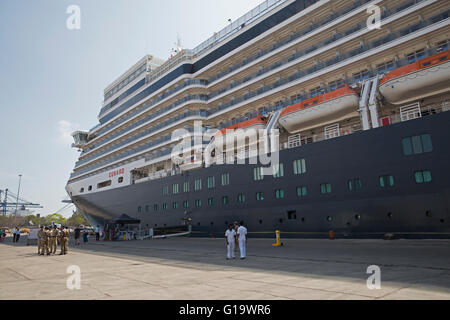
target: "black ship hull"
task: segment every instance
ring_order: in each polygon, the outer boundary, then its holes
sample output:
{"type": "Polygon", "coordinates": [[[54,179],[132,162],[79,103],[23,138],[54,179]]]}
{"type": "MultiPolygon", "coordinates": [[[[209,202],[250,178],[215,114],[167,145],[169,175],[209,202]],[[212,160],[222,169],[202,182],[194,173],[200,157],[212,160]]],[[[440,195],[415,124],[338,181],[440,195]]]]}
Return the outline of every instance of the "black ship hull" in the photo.
{"type": "Polygon", "coordinates": [[[333,230],[337,237],[370,238],[379,238],[388,233],[407,238],[450,238],[450,111],[438,114],[408,121],[280,151],[280,162],[284,164],[284,176],[279,178],[267,176],[261,181],[254,181],[253,170],[258,165],[219,165],[195,170],[179,175],[100,192],[73,197],[74,204],[95,224],[103,224],[124,213],[141,220],[141,225],[158,228],[185,225],[188,218],[194,236],[223,236],[228,223],[243,220],[248,228],[250,237],[274,237],[274,230],[280,230],[283,237],[328,237],[328,231],[333,230]],[[403,155],[402,138],[431,134],[433,147],[432,152],[413,155],[403,155]],[[299,175],[293,174],[293,160],[306,159],[306,172],[299,175]],[[432,181],[425,183],[416,183],[415,172],[423,170],[431,172],[432,181]],[[347,183],[352,179],[359,179],[362,183],[360,190],[350,191],[347,183]],[[380,176],[393,176],[394,186],[380,186],[380,176]],[[222,173],[230,173],[230,184],[222,187],[220,178],[222,173]],[[215,188],[207,189],[206,178],[215,176],[215,188]],[[203,189],[194,192],[194,179],[202,179],[203,189]],[[321,194],[321,184],[330,184],[331,193],[321,194]],[[297,187],[306,186],[306,195],[298,197],[297,187]],[[172,194],[172,184],[180,184],[179,194],[172,194]],[[284,190],[284,198],[276,199],[275,190],[284,190]],[[190,192],[183,192],[184,181],[190,181],[190,192]],[[245,202],[241,203],[237,201],[239,193],[245,195],[245,202]],[[169,195],[163,195],[162,186],[169,186],[169,195]],[[264,193],[264,200],[257,200],[257,192],[264,193]],[[224,196],[229,198],[228,204],[221,203],[224,196]],[[184,201],[189,201],[189,208],[183,208],[184,201]],[[201,207],[196,207],[196,200],[201,200],[201,207]],[[213,198],[213,205],[208,204],[208,198],[213,198]],[[173,203],[177,203],[177,208],[173,209],[173,203]],[[153,210],[156,203],[159,210],[153,210]],[[166,202],[167,209],[162,209],[166,202]]]}

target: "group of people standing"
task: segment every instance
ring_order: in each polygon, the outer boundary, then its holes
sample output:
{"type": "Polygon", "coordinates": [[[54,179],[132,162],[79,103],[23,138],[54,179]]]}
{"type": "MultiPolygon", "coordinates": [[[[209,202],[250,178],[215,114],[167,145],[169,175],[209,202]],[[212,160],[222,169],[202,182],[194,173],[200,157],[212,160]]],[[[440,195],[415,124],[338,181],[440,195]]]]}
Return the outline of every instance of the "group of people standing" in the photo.
{"type": "Polygon", "coordinates": [[[233,224],[229,224],[228,228],[225,233],[225,237],[227,245],[227,260],[231,259],[235,259],[235,249],[237,244],[239,246],[240,254],[240,259],[246,259],[246,250],[247,230],[242,220],[239,225],[236,221],[233,226],[233,224]]]}
{"type": "Polygon", "coordinates": [[[69,230],[66,226],[62,226],[58,229],[57,225],[53,225],[53,227],[47,227],[41,226],[38,232],[38,255],[44,255],[56,254],[58,242],[59,242],[61,250],[59,255],[64,255],[68,253],[69,230]]]}
{"type": "Polygon", "coordinates": [[[21,232],[19,227],[14,227],[12,231],[13,235],[13,242],[18,242],[20,238],[21,232]]]}

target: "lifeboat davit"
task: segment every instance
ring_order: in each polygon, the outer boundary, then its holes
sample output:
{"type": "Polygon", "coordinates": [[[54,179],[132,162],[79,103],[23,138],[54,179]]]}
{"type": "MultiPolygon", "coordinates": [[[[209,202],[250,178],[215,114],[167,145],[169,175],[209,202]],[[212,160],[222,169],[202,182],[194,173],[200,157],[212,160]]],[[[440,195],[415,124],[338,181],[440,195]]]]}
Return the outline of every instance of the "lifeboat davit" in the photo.
{"type": "Polygon", "coordinates": [[[380,93],[385,97],[387,101],[393,104],[402,104],[445,92],[450,91],[450,62],[449,58],[450,50],[445,51],[396,69],[388,73],[381,79],[379,89],[380,93]]]}
{"type": "Polygon", "coordinates": [[[357,109],[359,105],[359,95],[347,85],[345,84],[336,90],[307,99],[299,103],[286,107],[282,112],[279,119],[279,124],[291,133],[310,129],[315,127],[344,119],[354,112],[357,116],[357,109]]]}

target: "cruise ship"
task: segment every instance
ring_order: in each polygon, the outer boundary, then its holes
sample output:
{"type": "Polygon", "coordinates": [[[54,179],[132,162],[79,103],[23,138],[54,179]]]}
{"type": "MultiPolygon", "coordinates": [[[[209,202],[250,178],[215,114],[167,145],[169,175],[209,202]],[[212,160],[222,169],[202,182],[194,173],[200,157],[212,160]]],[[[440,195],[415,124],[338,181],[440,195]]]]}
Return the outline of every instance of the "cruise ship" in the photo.
{"type": "Polygon", "coordinates": [[[65,188],[76,207],[94,224],[104,225],[124,214],[141,221],[141,228],[188,228],[193,236],[222,236],[228,224],[243,220],[252,237],[274,237],[274,230],[280,230],[283,237],[327,237],[332,230],[337,237],[379,238],[391,233],[399,237],[424,238],[450,237],[450,225],[450,3],[446,0],[267,0],[194,48],[180,49],[166,61],[146,55],[104,90],[104,101],[98,116],[98,125],[88,131],[73,132],[74,146],[81,152],[65,188]]]}

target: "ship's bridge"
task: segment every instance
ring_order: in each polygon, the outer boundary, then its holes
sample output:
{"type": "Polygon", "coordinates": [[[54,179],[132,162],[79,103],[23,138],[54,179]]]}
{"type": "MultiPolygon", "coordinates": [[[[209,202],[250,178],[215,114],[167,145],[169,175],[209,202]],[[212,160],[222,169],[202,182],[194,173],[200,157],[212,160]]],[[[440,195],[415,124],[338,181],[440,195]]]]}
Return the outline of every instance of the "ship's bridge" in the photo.
{"type": "Polygon", "coordinates": [[[85,147],[89,140],[89,136],[88,138],[89,133],[85,131],[77,131],[71,134],[74,139],[74,143],[72,145],[73,148],[83,149],[85,147]]]}

